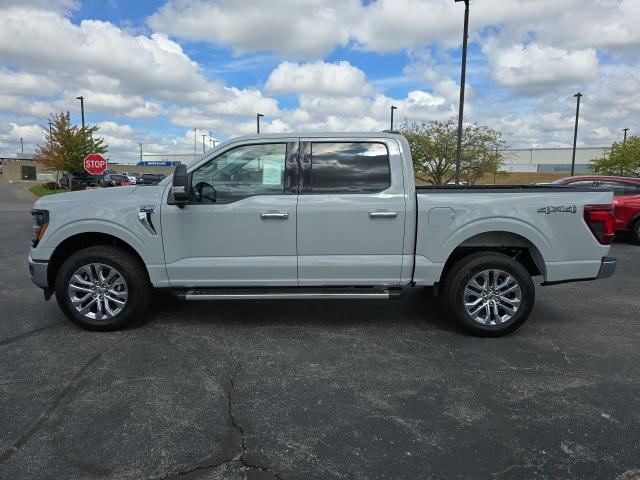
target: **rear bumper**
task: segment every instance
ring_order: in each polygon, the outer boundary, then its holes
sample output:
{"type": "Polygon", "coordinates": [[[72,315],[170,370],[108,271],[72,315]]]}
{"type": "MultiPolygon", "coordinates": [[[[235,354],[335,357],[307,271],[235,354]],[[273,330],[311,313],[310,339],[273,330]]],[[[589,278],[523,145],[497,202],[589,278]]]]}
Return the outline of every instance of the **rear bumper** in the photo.
{"type": "Polygon", "coordinates": [[[602,279],[611,277],[614,274],[617,262],[617,259],[613,257],[602,257],[600,267],[596,277],[586,278],[578,278],[554,281],[550,281],[541,283],[541,286],[547,286],[560,284],[565,283],[579,282],[586,281],[592,281],[598,279],[602,279]]]}
{"type": "Polygon", "coordinates": [[[617,259],[613,257],[603,257],[602,260],[600,269],[597,277],[598,279],[607,278],[611,277],[614,273],[616,268],[617,263],[617,259]]]}
{"type": "Polygon", "coordinates": [[[43,289],[48,289],[49,287],[47,279],[48,261],[43,261],[33,260],[29,254],[28,258],[29,274],[31,279],[34,284],[43,289]]]}

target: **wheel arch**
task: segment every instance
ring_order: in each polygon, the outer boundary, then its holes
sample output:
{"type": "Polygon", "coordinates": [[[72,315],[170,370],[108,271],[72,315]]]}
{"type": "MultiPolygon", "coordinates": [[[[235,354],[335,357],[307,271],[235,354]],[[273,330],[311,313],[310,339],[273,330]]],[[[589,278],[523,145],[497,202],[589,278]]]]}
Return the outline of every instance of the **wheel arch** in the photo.
{"type": "Polygon", "coordinates": [[[496,231],[488,231],[472,235],[461,242],[454,248],[449,253],[442,272],[441,279],[444,279],[452,266],[459,260],[464,257],[474,253],[483,251],[504,253],[521,262],[527,270],[531,276],[546,275],[546,268],[544,258],[540,250],[537,245],[527,238],[517,233],[507,231],[500,230],[496,231]]]}
{"type": "Polygon", "coordinates": [[[47,280],[49,285],[53,286],[58,272],[65,259],[75,252],[91,246],[102,245],[110,245],[117,246],[127,251],[137,259],[143,267],[149,277],[149,273],[143,258],[137,250],[127,242],[113,235],[101,232],[84,232],[70,236],[58,244],[51,255],[47,271],[47,280]]]}

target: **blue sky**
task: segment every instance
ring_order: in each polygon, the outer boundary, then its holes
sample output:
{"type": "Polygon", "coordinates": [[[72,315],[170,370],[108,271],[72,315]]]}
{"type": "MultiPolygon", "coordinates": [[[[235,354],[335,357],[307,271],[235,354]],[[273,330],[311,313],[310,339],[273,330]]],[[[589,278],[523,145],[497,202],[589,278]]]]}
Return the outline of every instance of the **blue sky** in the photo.
{"type": "MultiPolygon", "coordinates": [[[[193,136],[211,133],[220,140],[255,131],[255,112],[265,113],[263,131],[372,131],[388,128],[390,105],[397,105],[396,120],[403,123],[448,119],[457,112],[463,5],[449,0],[208,0],[133,1],[59,0],[0,0],[0,155],[14,155],[23,137],[27,153],[42,143],[42,129],[50,112],[69,111],[79,123],[78,95],[84,95],[87,121],[99,125],[114,161],[135,160],[140,141],[146,153],[193,152],[193,136]]],[[[640,2],[629,0],[519,0],[474,0],[471,5],[466,121],[483,123],[504,132],[509,144],[516,147],[563,146],[571,145],[575,107],[574,92],[584,92],[579,140],[580,145],[606,145],[619,139],[622,128],[640,129],[640,29],[640,2]]]]}

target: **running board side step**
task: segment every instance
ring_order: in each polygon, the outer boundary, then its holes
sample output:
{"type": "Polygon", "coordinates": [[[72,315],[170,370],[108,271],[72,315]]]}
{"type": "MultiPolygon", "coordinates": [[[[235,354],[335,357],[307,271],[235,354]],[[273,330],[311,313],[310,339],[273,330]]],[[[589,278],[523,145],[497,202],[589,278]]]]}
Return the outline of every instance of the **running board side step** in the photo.
{"type": "Polygon", "coordinates": [[[174,292],[179,299],[188,300],[263,300],[298,299],[387,299],[399,296],[400,289],[392,289],[354,288],[318,289],[293,288],[289,289],[248,289],[198,289],[174,292]]]}

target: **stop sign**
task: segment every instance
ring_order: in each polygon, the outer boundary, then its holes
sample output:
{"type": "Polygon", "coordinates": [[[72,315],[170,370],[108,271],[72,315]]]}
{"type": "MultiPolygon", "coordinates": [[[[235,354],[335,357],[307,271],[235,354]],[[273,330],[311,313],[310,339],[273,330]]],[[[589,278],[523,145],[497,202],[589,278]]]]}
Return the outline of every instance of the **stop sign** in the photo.
{"type": "Polygon", "coordinates": [[[85,157],[84,162],[84,169],[89,173],[93,175],[99,175],[103,173],[106,169],[107,165],[106,161],[102,155],[98,153],[90,153],[85,157]]]}

